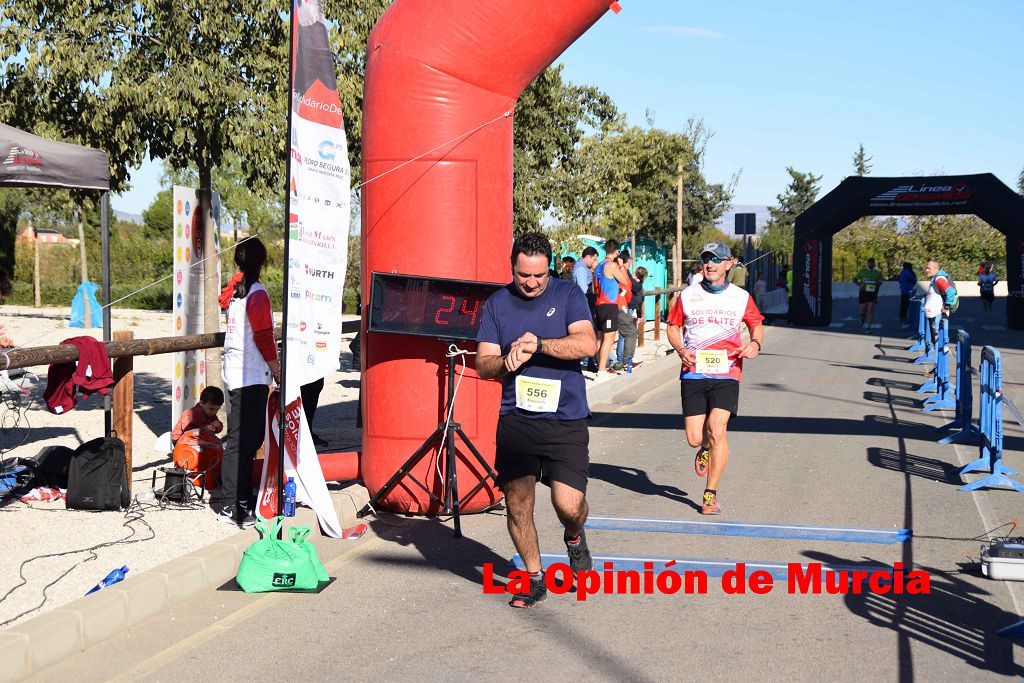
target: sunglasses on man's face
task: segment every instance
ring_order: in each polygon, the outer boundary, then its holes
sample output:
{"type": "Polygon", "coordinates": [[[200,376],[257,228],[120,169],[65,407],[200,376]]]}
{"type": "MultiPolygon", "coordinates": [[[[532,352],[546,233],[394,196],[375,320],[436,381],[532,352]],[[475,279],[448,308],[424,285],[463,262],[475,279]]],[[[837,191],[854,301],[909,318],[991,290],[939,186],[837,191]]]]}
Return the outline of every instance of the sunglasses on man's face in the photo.
{"type": "Polygon", "coordinates": [[[702,264],[706,264],[711,263],[718,264],[722,263],[723,259],[717,256],[706,256],[702,255],[701,260],[702,264]]]}

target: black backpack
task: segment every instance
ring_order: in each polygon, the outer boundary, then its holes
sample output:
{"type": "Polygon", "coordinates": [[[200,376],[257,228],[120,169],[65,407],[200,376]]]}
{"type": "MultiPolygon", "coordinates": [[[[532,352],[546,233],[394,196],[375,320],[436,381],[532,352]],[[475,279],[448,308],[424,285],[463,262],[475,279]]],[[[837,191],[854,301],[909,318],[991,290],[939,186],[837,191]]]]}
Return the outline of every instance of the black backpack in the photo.
{"type": "Polygon", "coordinates": [[[85,443],[77,448],[69,466],[66,505],[67,509],[104,510],[117,510],[128,507],[131,501],[126,469],[124,444],[118,437],[101,437],[85,443]]]}

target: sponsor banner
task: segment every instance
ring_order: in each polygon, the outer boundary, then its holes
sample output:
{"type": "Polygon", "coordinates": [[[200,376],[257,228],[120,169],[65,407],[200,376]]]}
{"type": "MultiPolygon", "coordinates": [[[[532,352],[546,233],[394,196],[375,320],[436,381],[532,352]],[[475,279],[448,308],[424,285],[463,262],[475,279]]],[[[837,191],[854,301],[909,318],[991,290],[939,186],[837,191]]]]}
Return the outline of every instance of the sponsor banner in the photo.
{"type": "Polygon", "coordinates": [[[265,442],[266,451],[263,464],[257,510],[264,519],[271,519],[278,514],[278,469],[283,463],[284,471],[283,481],[292,476],[296,484],[296,497],[310,506],[316,513],[323,531],[331,537],[340,538],[343,531],[324,482],[322,472],[300,400],[296,399],[288,404],[285,413],[284,452],[282,453],[278,437],[280,432],[279,407],[280,391],[274,391],[268,400],[265,442]]]}
{"type": "Polygon", "coordinates": [[[955,207],[968,205],[972,195],[969,185],[963,181],[947,185],[905,184],[894,187],[887,191],[873,197],[869,201],[869,208],[878,208],[895,209],[911,207],[955,207]]]}
{"type": "MultiPolygon", "coordinates": [[[[174,275],[172,292],[173,336],[203,334],[205,305],[203,295],[203,283],[207,266],[215,267],[217,271],[215,277],[220,282],[220,259],[216,258],[203,262],[208,250],[204,249],[201,217],[196,188],[173,186],[173,238],[172,242],[174,275]]],[[[194,406],[206,384],[205,350],[194,350],[172,354],[171,427],[175,426],[182,412],[194,406]]],[[[219,234],[220,200],[218,193],[212,193],[211,207],[215,226],[215,243],[209,253],[220,251],[219,234]]]]}
{"type": "Polygon", "coordinates": [[[822,305],[822,272],[823,244],[821,239],[814,239],[806,241],[802,248],[804,268],[804,276],[803,293],[811,315],[817,317],[821,315],[822,305]]]}
{"type": "Polygon", "coordinates": [[[294,428],[294,442],[286,438],[285,470],[293,461],[299,498],[315,509],[325,531],[336,537],[341,530],[332,506],[301,406],[300,387],[324,377],[337,369],[341,346],[341,311],[343,286],[346,269],[350,212],[350,171],[342,113],[328,34],[319,0],[293,0],[292,71],[290,121],[288,256],[286,279],[288,289],[284,394],[294,428]]]}

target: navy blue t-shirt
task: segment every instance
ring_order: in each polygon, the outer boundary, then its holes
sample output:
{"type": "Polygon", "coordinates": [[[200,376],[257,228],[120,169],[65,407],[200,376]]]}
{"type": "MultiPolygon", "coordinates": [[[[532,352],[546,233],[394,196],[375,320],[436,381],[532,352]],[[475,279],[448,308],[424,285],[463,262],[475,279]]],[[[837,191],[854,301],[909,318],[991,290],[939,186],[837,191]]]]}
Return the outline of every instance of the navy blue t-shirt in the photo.
{"type": "MultiPolygon", "coordinates": [[[[574,282],[549,278],[545,291],[536,299],[523,299],[516,291],[513,283],[494,293],[487,300],[476,341],[500,345],[502,355],[509,353],[510,345],[528,331],[543,339],[567,337],[569,325],[580,321],[591,322],[591,314],[584,294],[574,282]]],[[[523,417],[566,420],[587,418],[590,414],[586,396],[586,385],[579,360],[562,360],[544,354],[542,349],[514,373],[502,377],[503,390],[500,415],[516,413],[523,417]],[[521,374],[530,377],[559,380],[561,384],[557,412],[538,412],[519,409],[516,405],[515,380],[521,374]]]]}

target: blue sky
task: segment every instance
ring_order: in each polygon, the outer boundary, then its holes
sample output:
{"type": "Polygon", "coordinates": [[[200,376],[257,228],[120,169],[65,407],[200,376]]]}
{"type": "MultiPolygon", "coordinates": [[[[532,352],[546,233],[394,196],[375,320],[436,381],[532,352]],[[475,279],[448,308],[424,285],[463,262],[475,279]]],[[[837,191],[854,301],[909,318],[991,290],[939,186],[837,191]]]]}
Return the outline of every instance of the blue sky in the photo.
{"type": "MultiPolygon", "coordinates": [[[[706,3],[671,0],[620,0],[624,11],[607,15],[559,58],[569,80],[601,87],[634,124],[645,125],[645,111],[652,110],[656,127],[683,132],[689,117],[701,118],[715,134],[708,147],[705,171],[710,180],[724,182],[742,168],[734,199],[738,204],[772,204],[788,182],[785,166],[822,175],[823,194],[852,172],[851,158],[861,142],[873,160],[872,176],[991,172],[1013,188],[1024,163],[1024,0],[980,0],[976,3],[930,1],[840,3],[795,1],[759,2],[752,0],[706,3]]],[[[113,202],[116,209],[140,214],[159,188],[160,165],[148,164],[131,176],[135,188],[113,202]]]]}

